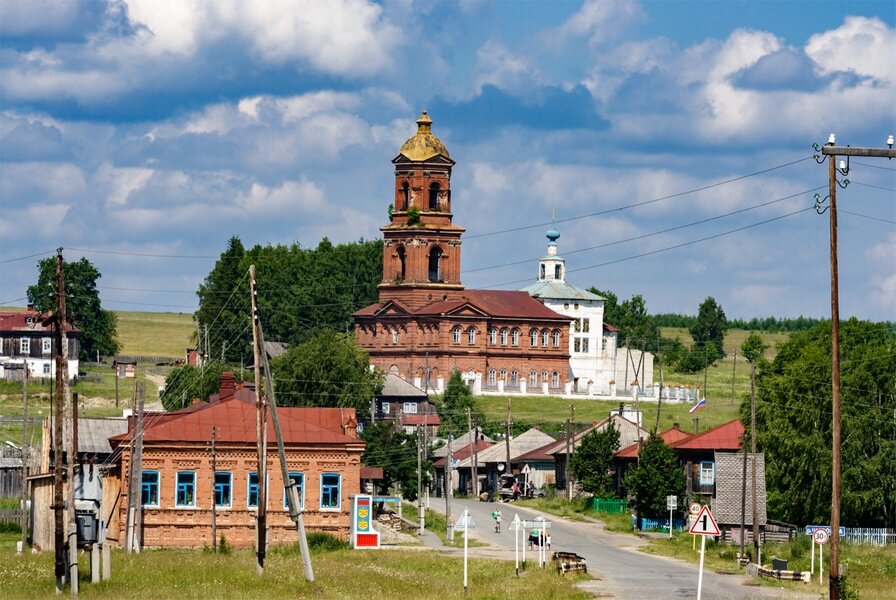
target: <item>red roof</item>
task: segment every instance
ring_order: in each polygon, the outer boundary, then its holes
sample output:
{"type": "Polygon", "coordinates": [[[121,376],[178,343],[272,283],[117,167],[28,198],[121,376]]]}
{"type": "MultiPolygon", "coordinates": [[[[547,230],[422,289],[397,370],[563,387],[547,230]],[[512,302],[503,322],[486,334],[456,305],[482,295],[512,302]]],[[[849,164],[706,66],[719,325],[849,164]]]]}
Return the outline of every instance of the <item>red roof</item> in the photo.
{"type": "MultiPolygon", "coordinates": [[[[674,446],[675,444],[692,436],[692,434],[686,432],[677,427],[673,427],[660,433],[660,436],[667,445],[674,446]]],[[[638,457],[638,443],[636,442],[617,452],[615,456],[619,458],[628,458],[633,459],[638,457]]]]}
{"type": "Polygon", "coordinates": [[[704,450],[735,451],[742,448],[742,440],[744,433],[744,426],[738,418],[712,429],[696,434],[670,445],[677,450],[704,450]]]}
{"type": "MultiPolygon", "coordinates": [[[[471,456],[473,452],[473,444],[470,444],[456,451],[452,452],[451,456],[453,460],[463,460],[471,456]]],[[[476,442],[477,452],[480,452],[494,445],[494,442],[490,442],[485,440],[479,440],[476,442]]],[[[447,461],[447,456],[438,460],[433,463],[434,466],[444,466],[447,461]]]]}
{"type": "MultiPolygon", "coordinates": [[[[428,316],[452,313],[468,306],[491,317],[568,321],[570,319],[555,312],[531,296],[527,292],[502,290],[471,290],[460,291],[457,297],[447,300],[434,302],[415,310],[409,309],[394,301],[390,301],[402,312],[412,315],[428,316]]],[[[354,316],[374,316],[387,305],[376,303],[354,312],[354,316]]]]}
{"type": "MultiPolygon", "coordinates": [[[[41,321],[49,315],[39,313],[33,310],[26,310],[17,312],[0,312],[0,331],[31,331],[45,333],[49,334],[52,330],[52,325],[42,326],[41,321]]],[[[81,331],[70,323],[66,323],[66,331],[71,332],[78,332],[81,331]]]]}
{"type": "Polygon", "coordinates": [[[533,462],[555,462],[555,458],[553,455],[545,453],[550,449],[556,445],[556,442],[552,442],[514,458],[512,462],[518,463],[533,462]]]}
{"type": "MultiPolygon", "coordinates": [[[[256,444],[256,412],[254,404],[235,397],[230,397],[218,402],[197,404],[180,411],[159,415],[148,415],[145,419],[144,441],[208,442],[211,438],[212,427],[217,427],[217,439],[218,443],[235,442],[256,444]]],[[[284,441],[288,444],[364,444],[360,440],[345,433],[344,424],[354,426],[355,408],[294,408],[278,408],[278,416],[284,441]]],[[[268,423],[268,440],[276,440],[270,417],[268,423]]],[[[123,441],[127,439],[128,433],[110,438],[110,440],[123,441]]]]}
{"type": "Polygon", "coordinates": [[[437,426],[441,424],[438,414],[414,414],[402,413],[399,418],[401,425],[414,426],[418,425],[431,426],[437,426]]]}

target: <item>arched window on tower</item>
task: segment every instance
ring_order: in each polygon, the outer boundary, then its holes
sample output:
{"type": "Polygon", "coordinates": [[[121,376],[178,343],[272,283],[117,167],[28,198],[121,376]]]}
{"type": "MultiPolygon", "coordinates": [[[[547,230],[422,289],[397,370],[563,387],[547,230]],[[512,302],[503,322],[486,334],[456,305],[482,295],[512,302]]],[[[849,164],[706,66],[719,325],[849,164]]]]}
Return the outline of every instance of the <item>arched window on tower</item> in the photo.
{"type": "Polygon", "coordinates": [[[544,264],[541,264],[540,269],[540,280],[544,280],[545,278],[545,273],[546,269],[544,264]]]}
{"type": "Polygon", "coordinates": [[[405,250],[404,246],[399,246],[396,252],[399,260],[400,268],[398,276],[400,281],[404,281],[406,276],[406,257],[405,250]]]}
{"type": "Polygon", "coordinates": [[[555,265],[555,270],[554,279],[557,280],[562,280],[562,267],[560,264],[556,264],[558,265],[555,265]]]}
{"type": "Polygon", "coordinates": [[[439,210],[439,195],[440,187],[439,183],[435,182],[430,185],[429,192],[429,210],[435,211],[439,210]]]}
{"type": "Polygon", "coordinates": [[[409,203],[410,193],[409,188],[409,184],[406,180],[402,184],[401,189],[402,189],[399,202],[398,210],[407,210],[409,203]]]}
{"type": "Polygon", "coordinates": [[[429,281],[434,282],[439,282],[442,280],[441,265],[442,250],[438,247],[433,247],[430,252],[429,257],[429,262],[428,266],[429,270],[429,281]]]}

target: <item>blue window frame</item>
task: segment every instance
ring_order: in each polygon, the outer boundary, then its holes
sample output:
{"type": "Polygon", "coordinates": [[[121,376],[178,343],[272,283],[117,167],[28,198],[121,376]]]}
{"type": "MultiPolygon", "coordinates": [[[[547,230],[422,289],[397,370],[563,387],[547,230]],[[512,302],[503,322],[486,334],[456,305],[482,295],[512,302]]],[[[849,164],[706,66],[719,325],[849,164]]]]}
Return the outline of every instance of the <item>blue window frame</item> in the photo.
{"type": "Polygon", "coordinates": [[[321,494],[320,505],[322,509],[338,509],[340,506],[340,489],[341,475],[333,473],[325,473],[321,475],[321,494]]]}
{"type": "MultiPolygon", "coordinates": [[[[297,496],[299,501],[299,506],[304,507],[304,473],[289,472],[289,478],[295,482],[297,496]]],[[[288,509],[287,490],[285,486],[284,487],[283,505],[285,509],[288,509]]]]}
{"type": "Polygon", "coordinates": [[[216,507],[230,507],[232,502],[232,474],[229,472],[215,472],[214,493],[215,503],[216,507]]]}
{"type": "Polygon", "coordinates": [[[195,506],[195,471],[180,471],[177,473],[176,486],[176,506],[180,507],[185,506],[195,506]]]}
{"type": "Polygon", "coordinates": [[[248,475],[248,484],[247,503],[248,507],[253,508],[258,506],[258,482],[259,480],[257,472],[250,472],[248,475]]]}
{"type": "Polygon", "coordinates": [[[142,476],[142,486],[141,501],[143,506],[159,506],[159,471],[143,471],[142,476]]]}

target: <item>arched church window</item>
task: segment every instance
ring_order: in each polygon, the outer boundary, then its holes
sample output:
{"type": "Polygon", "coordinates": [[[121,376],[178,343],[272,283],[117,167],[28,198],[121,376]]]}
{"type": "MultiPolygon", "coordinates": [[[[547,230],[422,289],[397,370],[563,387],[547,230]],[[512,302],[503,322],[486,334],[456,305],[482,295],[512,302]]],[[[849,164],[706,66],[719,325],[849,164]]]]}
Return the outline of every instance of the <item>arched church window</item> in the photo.
{"type": "Polygon", "coordinates": [[[533,389],[537,387],[538,383],[538,372],[535,370],[531,370],[529,376],[529,386],[533,389]]]}
{"type": "Polygon", "coordinates": [[[461,334],[462,330],[460,326],[455,326],[452,330],[452,340],[454,344],[459,344],[461,340],[461,334]]]}
{"type": "Polygon", "coordinates": [[[544,264],[543,263],[540,267],[540,280],[544,280],[546,275],[546,269],[544,264]]]}
{"type": "Polygon", "coordinates": [[[472,345],[476,343],[476,329],[472,326],[467,329],[467,332],[468,344],[472,345]]]}
{"type": "Polygon", "coordinates": [[[407,181],[402,183],[402,190],[398,210],[407,210],[409,203],[410,196],[409,185],[407,181]]]}
{"type": "Polygon", "coordinates": [[[554,371],[551,376],[551,387],[555,388],[559,388],[560,382],[559,373],[555,371],[554,371]]]}
{"type": "Polygon", "coordinates": [[[555,265],[555,270],[554,279],[559,280],[563,279],[562,278],[562,267],[560,264],[556,264],[558,265],[555,265]]]}
{"type": "Polygon", "coordinates": [[[396,250],[400,265],[399,278],[402,281],[404,281],[406,274],[406,255],[404,246],[399,246],[396,250]]]}
{"type": "Polygon", "coordinates": [[[542,346],[547,347],[549,344],[549,337],[550,333],[547,329],[543,329],[541,334],[542,340],[542,346]]]}
{"type": "Polygon", "coordinates": [[[559,347],[560,345],[561,334],[559,330],[554,330],[553,333],[553,338],[552,342],[554,347],[559,347]]]}
{"type": "Polygon", "coordinates": [[[497,343],[497,329],[495,328],[490,328],[489,331],[489,344],[494,345],[498,344],[497,343]]]}
{"type": "Polygon", "coordinates": [[[434,282],[438,282],[442,280],[441,267],[442,250],[438,247],[433,247],[430,252],[429,257],[429,281],[434,282]]]}
{"type": "Polygon", "coordinates": [[[538,332],[535,328],[530,331],[530,346],[534,347],[538,345],[538,332]]]}
{"type": "Polygon", "coordinates": [[[508,333],[509,333],[507,328],[502,328],[501,331],[501,344],[502,346],[506,346],[508,342],[508,333]]]}
{"type": "Polygon", "coordinates": [[[512,330],[511,337],[511,345],[513,346],[517,346],[519,345],[520,335],[520,331],[517,327],[512,330]]]}
{"type": "Polygon", "coordinates": [[[433,211],[439,210],[439,196],[440,186],[436,181],[430,185],[429,192],[429,209],[433,211]]]}

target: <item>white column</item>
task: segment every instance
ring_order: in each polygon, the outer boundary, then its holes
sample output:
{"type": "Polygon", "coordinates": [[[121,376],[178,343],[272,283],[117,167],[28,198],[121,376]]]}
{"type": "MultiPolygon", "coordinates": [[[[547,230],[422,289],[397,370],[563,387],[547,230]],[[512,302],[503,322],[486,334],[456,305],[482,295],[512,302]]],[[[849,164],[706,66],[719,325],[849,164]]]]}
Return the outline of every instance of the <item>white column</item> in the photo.
{"type": "Polygon", "coordinates": [[[527,390],[527,380],[524,376],[520,378],[520,382],[519,389],[521,394],[526,394],[527,390]]]}

